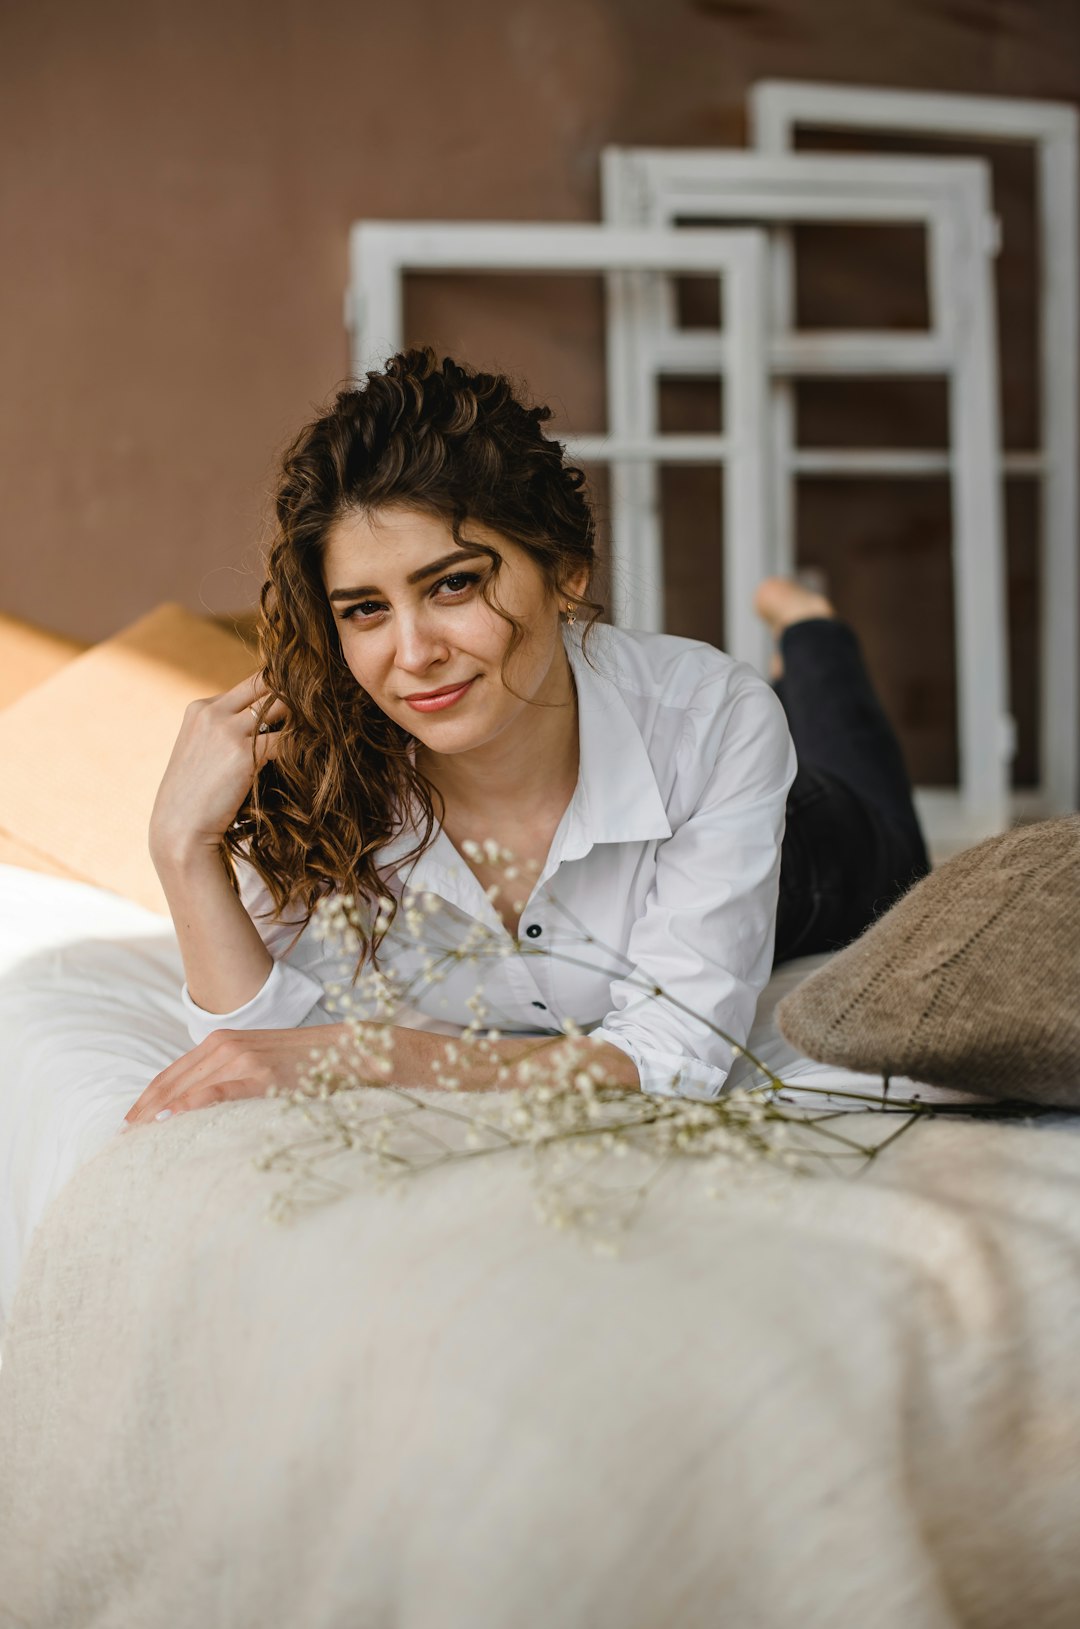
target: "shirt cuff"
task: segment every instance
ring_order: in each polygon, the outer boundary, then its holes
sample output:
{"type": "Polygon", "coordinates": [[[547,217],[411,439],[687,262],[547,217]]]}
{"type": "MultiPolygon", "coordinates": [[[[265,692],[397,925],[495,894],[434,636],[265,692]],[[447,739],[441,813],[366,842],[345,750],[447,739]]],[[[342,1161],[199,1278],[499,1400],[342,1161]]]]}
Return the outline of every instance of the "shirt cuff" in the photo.
{"type": "Polygon", "coordinates": [[[715,1101],[721,1096],[729,1071],[709,1064],[681,1053],[661,1053],[643,1050],[621,1032],[601,1026],[589,1031],[590,1039],[608,1042],[626,1053],[638,1067],[640,1081],[640,1091],[648,1095],[672,1098],[688,1098],[701,1101],[715,1101]]]}
{"type": "Polygon", "coordinates": [[[187,983],[183,984],[181,996],[189,1031],[196,1045],[220,1028],[298,1028],[324,994],[322,985],[298,969],[276,959],[263,986],[247,1003],[228,1013],[212,1013],[196,1005],[190,996],[187,983]]]}

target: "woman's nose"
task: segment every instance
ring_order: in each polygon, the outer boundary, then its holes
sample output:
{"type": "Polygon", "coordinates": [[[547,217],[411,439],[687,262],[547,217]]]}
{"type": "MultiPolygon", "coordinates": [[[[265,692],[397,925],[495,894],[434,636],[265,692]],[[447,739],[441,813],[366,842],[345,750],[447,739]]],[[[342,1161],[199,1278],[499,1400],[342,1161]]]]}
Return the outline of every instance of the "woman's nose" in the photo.
{"type": "Polygon", "coordinates": [[[438,630],[424,614],[401,613],[397,618],[396,627],[397,642],[396,649],[397,664],[402,670],[411,672],[424,671],[434,663],[448,656],[449,652],[445,639],[441,637],[438,630]]]}

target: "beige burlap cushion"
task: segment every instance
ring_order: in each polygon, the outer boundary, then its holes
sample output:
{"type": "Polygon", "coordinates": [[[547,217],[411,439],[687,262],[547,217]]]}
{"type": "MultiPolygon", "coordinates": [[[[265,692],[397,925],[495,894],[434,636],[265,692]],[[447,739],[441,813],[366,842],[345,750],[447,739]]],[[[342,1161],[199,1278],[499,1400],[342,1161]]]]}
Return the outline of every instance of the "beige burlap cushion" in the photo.
{"type": "Polygon", "coordinates": [[[1070,815],[1012,829],[958,854],[923,879],[873,925],[780,1003],[775,1017],[784,1036],[809,1058],[863,1072],[887,1074],[985,1095],[1080,1109],[1080,815],[1070,815]]]}

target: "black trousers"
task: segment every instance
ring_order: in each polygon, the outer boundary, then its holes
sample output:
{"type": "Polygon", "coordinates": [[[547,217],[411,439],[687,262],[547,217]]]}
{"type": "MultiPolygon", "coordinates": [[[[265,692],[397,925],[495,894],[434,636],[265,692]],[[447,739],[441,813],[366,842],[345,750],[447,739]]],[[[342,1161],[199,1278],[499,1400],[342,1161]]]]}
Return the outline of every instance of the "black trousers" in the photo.
{"type": "Polygon", "coordinates": [[[786,828],[782,848],[774,966],[794,957],[838,949],[852,941],[931,868],[900,747],[872,687],[854,630],[839,619],[817,618],[793,624],[779,638],[785,675],[773,684],[786,713],[800,766],[787,798],[786,828]]]}

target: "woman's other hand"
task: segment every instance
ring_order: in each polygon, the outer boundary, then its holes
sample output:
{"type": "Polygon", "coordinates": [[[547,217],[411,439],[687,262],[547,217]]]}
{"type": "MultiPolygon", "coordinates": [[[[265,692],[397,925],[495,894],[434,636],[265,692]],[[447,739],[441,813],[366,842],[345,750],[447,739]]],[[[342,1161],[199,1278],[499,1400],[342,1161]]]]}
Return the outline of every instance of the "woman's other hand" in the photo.
{"type": "Polygon", "coordinates": [[[278,1096],[294,1091],[313,1062],[312,1051],[340,1042],[343,1026],[328,1026],[262,1030],[217,1030],[154,1078],[124,1118],[127,1126],[143,1123],[238,1098],[266,1096],[272,1086],[278,1096]]]}
{"type": "Polygon", "coordinates": [[[149,830],[151,856],[155,859],[205,847],[216,851],[264,763],[276,756],[280,736],[273,727],[286,719],[285,703],[272,698],[259,673],[217,696],[190,702],[154,803],[149,830]],[[260,732],[259,725],[271,726],[260,732]]]}

